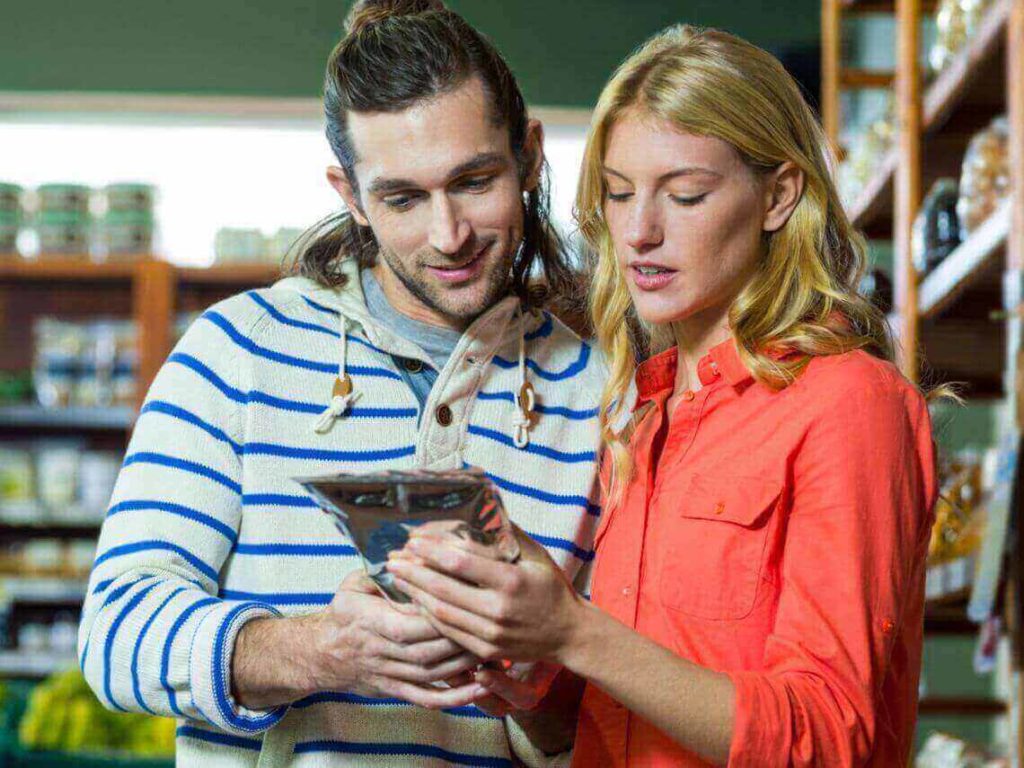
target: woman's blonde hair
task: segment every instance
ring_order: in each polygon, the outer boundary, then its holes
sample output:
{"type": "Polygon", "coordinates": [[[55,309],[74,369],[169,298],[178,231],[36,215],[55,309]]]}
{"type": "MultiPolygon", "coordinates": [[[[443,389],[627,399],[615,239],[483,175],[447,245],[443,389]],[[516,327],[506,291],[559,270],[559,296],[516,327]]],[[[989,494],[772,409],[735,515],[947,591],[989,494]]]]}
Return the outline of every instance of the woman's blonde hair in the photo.
{"type": "Polygon", "coordinates": [[[779,389],[791,383],[812,357],[862,349],[882,359],[893,360],[893,342],[883,314],[857,291],[865,268],[865,243],[845,216],[831,173],[834,162],[827,139],[796,84],[777,59],[756,46],[721,31],[682,25],[668,28],[649,40],[620,66],[602,92],[591,122],[576,203],[576,218],[594,259],[588,306],[597,338],[607,357],[611,375],[602,396],[601,431],[612,458],[610,498],[619,496],[631,471],[627,429],[621,429],[638,357],[666,349],[674,342],[670,327],[649,326],[638,319],[616,258],[603,210],[606,190],[602,171],[607,140],[613,124],[630,110],[664,121],[682,132],[718,138],[730,144],[754,172],[768,172],[788,160],[804,173],[802,198],[783,228],[766,236],[766,249],[755,274],[731,307],[728,321],[742,360],[760,383],[779,389]]]}

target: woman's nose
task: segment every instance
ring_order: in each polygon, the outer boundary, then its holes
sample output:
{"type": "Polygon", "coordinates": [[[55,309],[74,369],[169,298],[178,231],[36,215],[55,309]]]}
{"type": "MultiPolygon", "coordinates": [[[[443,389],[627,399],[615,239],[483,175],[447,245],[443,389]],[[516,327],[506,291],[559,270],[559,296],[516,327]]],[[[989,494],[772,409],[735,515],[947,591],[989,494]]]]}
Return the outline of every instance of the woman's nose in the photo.
{"type": "Polygon", "coordinates": [[[651,204],[640,202],[635,206],[629,219],[626,235],[626,242],[628,246],[638,251],[645,251],[660,244],[663,237],[662,227],[657,212],[651,204]]]}

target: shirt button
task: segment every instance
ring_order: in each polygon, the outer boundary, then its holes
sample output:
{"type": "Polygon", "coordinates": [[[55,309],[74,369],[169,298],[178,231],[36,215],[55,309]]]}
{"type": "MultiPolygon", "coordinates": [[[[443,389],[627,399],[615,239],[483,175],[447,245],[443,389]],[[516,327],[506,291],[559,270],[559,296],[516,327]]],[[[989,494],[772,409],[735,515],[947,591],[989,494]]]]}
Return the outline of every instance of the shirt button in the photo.
{"type": "Polygon", "coordinates": [[[887,635],[891,633],[895,626],[893,621],[889,619],[883,620],[881,625],[883,633],[887,635]]]}
{"type": "Polygon", "coordinates": [[[693,400],[695,397],[695,393],[691,390],[687,390],[682,396],[684,400],[688,402],[693,400]]]}
{"type": "Polygon", "coordinates": [[[721,514],[725,511],[725,504],[721,502],[717,502],[714,508],[714,512],[717,516],[721,514]]]}
{"type": "Polygon", "coordinates": [[[435,416],[437,421],[441,426],[446,427],[452,423],[453,419],[453,415],[450,407],[446,404],[442,404],[436,409],[435,416]]]}
{"type": "Polygon", "coordinates": [[[627,586],[622,589],[622,594],[628,597],[632,595],[633,591],[632,587],[628,586],[627,586]]]}
{"type": "Polygon", "coordinates": [[[422,361],[416,359],[408,358],[404,360],[404,366],[407,371],[411,373],[420,373],[424,368],[422,361]]]}

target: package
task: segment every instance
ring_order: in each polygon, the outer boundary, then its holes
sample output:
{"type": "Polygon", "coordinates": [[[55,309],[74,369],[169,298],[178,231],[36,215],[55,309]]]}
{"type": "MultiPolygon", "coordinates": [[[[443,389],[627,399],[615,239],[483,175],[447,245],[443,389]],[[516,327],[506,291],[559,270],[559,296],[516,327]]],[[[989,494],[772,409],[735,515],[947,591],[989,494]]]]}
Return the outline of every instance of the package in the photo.
{"type": "Polygon", "coordinates": [[[992,0],[941,0],[936,11],[937,38],[929,53],[928,60],[933,72],[938,73],[944,69],[975,34],[992,0]]]}
{"type": "Polygon", "coordinates": [[[951,178],[940,178],[933,185],[926,197],[914,222],[912,252],[915,269],[922,275],[933,269],[961,243],[959,220],[957,212],[959,192],[956,180],[951,178]]]}
{"type": "Polygon", "coordinates": [[[86,332],[83,326],[46,317],[37,320],[33,328],[34,336],[34,350],[33,381],[39,403],[46,407],[65,407],[71,405],[78,375],[79,360],[86,345],[86,332]]]}
{"type": "Polygon", "coordinates": [[[153,249],[155,226],[151,212],[110,210],[99,224],[99,251],[105,260],[123,260],[127,257],[134,258],[152,253],[153,249]]]}
{"type": "Polygon", "coordinates": [[[16,213],[0,209],[0,256],[17,254],[17,241],[20,228],[20,216],[16,213]]]}
{"type": "Polygon", "coordinates": [[[1009,127],[1005,115],[993,120],[991,124],[972,138],[968,146],[963,162],[957,211],[961,227],[965,236],[976,230],[1010,194],[1009,166],[1008,159],[1009,127]]]}
{"type": "Polygon", "coordinates": [[[895,103],[890,96],[880,115],[866,125],[865,129],[852,138],[849,154],[840,166],[839,173],[839,186],[842,199],[848,204],[855,202],[867,184],[872,178],[891,149],[894,141],[895,103]]]}
{"type": "Polygon", "coordinates": [[[104,188],[103,195],[105,200],[107,213],[114,212],[135,212],[152,216],[156,197],[156,188],[152,185],[141,183],[130,182],[110,184],[104,188]]]}
{"type": "Polygon", "coordinates": [[[82,453],[78,468],[77,505],[83,512],[101,520],[109,503],[121,465],[121,461],[117,453],[103,451],[89,451],[82,453]]]}
{"type": "Polygon", "coordinates": [[[432,471],[417,470],[402,472],[393,471],[364,474],[337,474],[328,476],[295,478],[317,501],[325,512],[333,516],[337,527],[354,545],[361,557],[367,573],[387,597],[397,602],[411,602],[408,597],[396,589],[387,567],[389,553],[404,548],[410,529],[429,525],[439,532],[493,546],[498,557],[511,562],[519,557],[519,548],[498,491],[481,470],[432,471]]]}
{"type": "Polygon", "coordinates": [[[55,519],[66,519],[73,514],[78,495],[81,445],[74,441],[47,441],[38,443],[36,451],[36,484],[38,498],[55,519]]]}
{"type": "Polygon", "coordinates": [[[216,233],[215,240],[215,263],[231,263],[264,261],[267,248],[264,236],[258,229],[245,229],[223,228],[216,233]]]}
{"type": "Polygon", "coordinates": [[[91,191],[88,186],[78,184],[58,183],[40,185],[36,190],[36,194],[38,201],[38,210],[39,214],[50,213],[61,213],[76,214],[83,218],[89,218],[91,191]]]}
{"type": "Polygon", "coordinates": [[[0,444],[0,518],[4,517],[2,509],[15,505],[30,503],[35,497],[34,464],[32,452],[28,447],[9,443],[0,444]]]}
{"type": "Polygon", "coordinates": [[[65,256],[70,255],[84,255],[89,253],[92,223],[88,215],[80,212],[43,211],[38,214],[35,224],[38,236],[40,256],[55,255],[65,256]]]}

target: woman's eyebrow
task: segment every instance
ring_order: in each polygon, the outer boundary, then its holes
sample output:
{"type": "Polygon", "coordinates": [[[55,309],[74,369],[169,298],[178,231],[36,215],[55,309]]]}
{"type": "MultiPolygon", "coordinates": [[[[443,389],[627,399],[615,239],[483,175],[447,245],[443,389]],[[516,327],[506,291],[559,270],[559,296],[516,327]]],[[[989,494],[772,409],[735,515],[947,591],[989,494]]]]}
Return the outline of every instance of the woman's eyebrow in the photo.
{"type": "MultiPolygon", "coordinates": [[[[717,178],[721,178],[722,174],[707,168],[696,166],[686,166],[666,172],[657,178],[661,182],[681,176],[704,175],[713,176],[717,178]]],[[[603,166],[603,170],[607,174],[615,176],[627,182],[632,182],[626,175],[607,166],[603,166]]]]}

